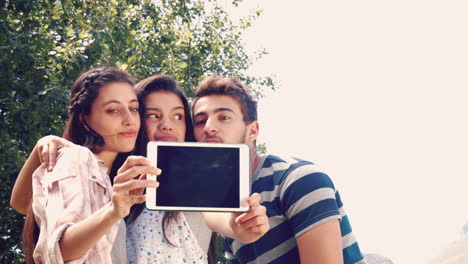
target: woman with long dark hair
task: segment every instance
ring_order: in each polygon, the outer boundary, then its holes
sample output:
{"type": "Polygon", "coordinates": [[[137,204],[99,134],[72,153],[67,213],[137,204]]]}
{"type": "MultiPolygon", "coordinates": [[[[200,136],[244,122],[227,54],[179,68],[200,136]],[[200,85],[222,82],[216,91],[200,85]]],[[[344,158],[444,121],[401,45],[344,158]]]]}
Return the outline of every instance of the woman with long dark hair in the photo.
{"type": "Polygon", "coordinates": [[[160,170],[151,165],[146,158],[139,156],[129,156],[123,164],[118,160],[124,160],[126,154],[134,150],[140,128],[140,105],[133,84],[132,78],[126,73],[115,68],[105,67],[90,70],[80,75],[72,86],[69,110],[70,117],[64,132],[64,138],[77,145],[58,150],[57,161],[52,170],[43,165],[34,172],[32,179],[32,204],[24,231],[24,235],[27,248],[25,252],[29,263],[61,263],[74,260],[91,263],[126,263],[125,226],[123,219],[128,215],[133,204],[145,202],[145,196],[141,193],[145,187],[157,187],[158,182],[142,179],[133,179],[139,175],[159,174],[160,170]],[[116,168],[122,165],[118,172],[116,168]],[[38,228],[35,233],[34,226],[38,228]]]}
{"type": "MultiPolygon", "coordinates": [[[[207,263],[206,252],[211,234],[200,213],[189,214],[192,219],[197,220],[188,224],[185,217],[186,213],[163,211],[148,211],[142,203],[133,207],[131,212],[127,219],[127,249],[129,262],[136,263],[186,263],[207,263]],[[196,228],[196,236],[192,228],[196,228]]],[[[148,141],[194,141],[193,132],[193,126],[188,101],[181,87],[172,77],[165,75],[155,75],[138,82],[136,88],[144,106],[144,120],[146,136],[148,141]]]]}

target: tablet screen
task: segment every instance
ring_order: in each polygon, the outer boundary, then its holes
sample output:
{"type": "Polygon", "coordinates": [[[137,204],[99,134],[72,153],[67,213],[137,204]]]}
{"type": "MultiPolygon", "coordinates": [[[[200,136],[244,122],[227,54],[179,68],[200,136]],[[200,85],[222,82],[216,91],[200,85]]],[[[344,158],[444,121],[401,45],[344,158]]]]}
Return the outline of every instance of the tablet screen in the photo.
{"type": "Polygon", "coordinates": [[[148,188],[146,205],[148,209],[158,210],[221,211],[241,212],[249,209],[241,206],[241,202],[250,196],[250,179],[249,150],[247,145],[243,144],[178,142],[149,142],[148,147],[148,156],[162,172],[158,177],[150,175],[160,183],[158,189],[148,188]]]}
{"type": "Polygon", "coordinates": [[[208,148],[159,146],[157,154],[157,163],[162,172],[158,179],[160,186],[157,190],[156,198],[158,206],[210,207],[222,207],[226,208],[239,207],[239,149],[235,148],[208,148]]]}

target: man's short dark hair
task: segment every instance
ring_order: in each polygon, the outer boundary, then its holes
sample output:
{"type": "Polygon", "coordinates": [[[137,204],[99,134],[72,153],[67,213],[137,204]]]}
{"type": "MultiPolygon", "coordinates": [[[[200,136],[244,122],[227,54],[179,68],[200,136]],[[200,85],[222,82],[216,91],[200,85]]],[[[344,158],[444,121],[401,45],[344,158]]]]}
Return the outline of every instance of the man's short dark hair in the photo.
{"type": "Polygon", "coordinates": [[[192,113],[197,102],[201,97],[213,95],[222,95],[231,97],[237,101],[240,105],[241,111],[243,115],[243,121],[247,124],[257,120],[257,102],[253,97],[250,89],[241,82],[240,80],[232,78],[224,78],[220,76],[215,75],[206,78],[201,82],[195,94],[195,98],[192,104],[192,113]]]}

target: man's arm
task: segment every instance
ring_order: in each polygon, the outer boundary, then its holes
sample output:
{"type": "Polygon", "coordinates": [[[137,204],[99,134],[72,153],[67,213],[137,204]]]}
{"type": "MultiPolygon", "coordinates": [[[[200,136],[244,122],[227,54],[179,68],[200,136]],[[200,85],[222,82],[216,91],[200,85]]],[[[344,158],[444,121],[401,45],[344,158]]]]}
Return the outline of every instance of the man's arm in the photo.
{"type": "Polygon", "coordinates": [[[231,217],[231,213],[213,212],[205,212],[201,213],[203,214],[205,222],[209,228],[213,231],[235,239],[235,235],[230,227],[229,222],[231,217]]]}
{"type": "Polygon", "coordinates": [[[313,164],[304,163],[296,165],[295,169],[290,171],[281,186],[280,192],[281,196],[281,205],[288,220],[290,226],[296,237],[301,263],[321,263],[332,264],[343,263],[343,256],[342,241],[339,218],[341,220],[340,211],[341,202],[336,199],[337,192],[330,177],[326,174],[322,172],[313,164]]]}
{"type": "Polygon", "coordinates": [[[301,264],[315,263],[328,264],[343,264],[342,245],[342,241],[340,229],[339,220],[333,219],[314,227],[302,234],[297,238],[297,242],[300,256],[301,264]]]}

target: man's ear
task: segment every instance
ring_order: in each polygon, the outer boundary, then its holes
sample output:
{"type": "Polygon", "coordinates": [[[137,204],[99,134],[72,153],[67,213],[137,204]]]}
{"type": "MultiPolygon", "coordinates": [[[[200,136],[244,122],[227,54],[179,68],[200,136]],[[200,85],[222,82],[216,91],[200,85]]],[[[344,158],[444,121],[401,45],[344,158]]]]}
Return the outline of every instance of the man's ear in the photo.
{"type": "Polygon", "coordinates": [[[259,132],[259,125],[258,121],[253,121],[248,125],[247,132],[247,141],[248,143],[252,143],[257,139],[259,132]]]}

